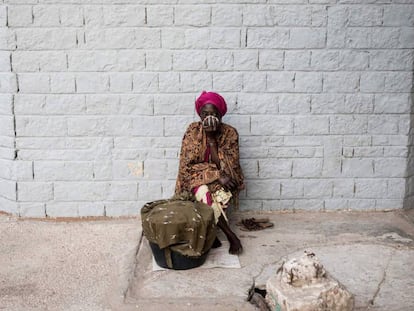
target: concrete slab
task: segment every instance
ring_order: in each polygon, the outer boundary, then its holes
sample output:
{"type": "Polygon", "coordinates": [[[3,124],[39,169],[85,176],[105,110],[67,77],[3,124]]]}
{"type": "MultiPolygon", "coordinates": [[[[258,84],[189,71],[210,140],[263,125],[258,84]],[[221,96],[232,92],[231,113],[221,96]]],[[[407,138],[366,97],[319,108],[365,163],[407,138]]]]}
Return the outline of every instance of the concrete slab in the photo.
{"type": "Polygon", "coordinates": [[[90,311],[99,310],[119,310],[119,306],[123,304],[124,294],[128,285],[128,280],[132,274],[137,247],[141,234],[140,223],[139,219],[99,221],[54,222],[48,221],[19,220],[15,218],[0,215],[0,310],[86,310],[90,311]]]}
{"type": "Polygon", "coordinates": [[[249,287],[254,283],[262,286],[285,259],[301,254],[306,249],[312,249],[331,274],[349,288],[356,296],[357,310],[412,310],[414,285],[414,225],[402,211],[383,213],[332,212],[318,213],[263,213],[259,216],[268,216],[275,224],[274,228],[253,232],[241,232],[233,224],[242,217],[258,216],[250,213],[236,213],[231,216],[233,226],[243,242],[244,252],[240,257],[242,269],[198,269],[183,271],[169,271],[151,272],[151,255],[145,239],[141,240],[140,219],[116,219],[67,222],[26,220],[0,215],[0,310],[170,310],[255,310],[254,306],[245,301],[249,287]]]}
{"type": "MultiPolygon", "coordinates": [[[[239,310],[254,310],[253,306],[246,304],[247,291],[254,282],[258,285],[264,285],[268,279],[287,258],[298,256],[306,249],[313,250],[329,272],[346,286],[356,297],[356,307],[360,310],[372,309],[379,310],[409,310],[413,305],[410,297],[406,297],[397,303],[399,308],[394,308],[390,303],[386,304],[382,301],[381,289],[385,291],[396,281],[389,280],[394,274],[401,273],[399,284],[404,285],[401,289],[408,293],[407,286],[414,291],[414,285],[403,277],[404,273],[410,276],[414,261],[414,226],[397,213],[283,213],[266,215],[275,223],[275,228],[252,232],[245,232],[235,229],[242,240],[245,252],[240,256],[242,269],[197,269],[185,271],[173,271],[151,272],[151,252],[144,239],[137,256],[137,265],[134,278],[127,294],[127,303],[147,302],[146,304],[168,302],[169,307],[179,310],[179,306],[185,309],[185,302],[192,303],[192,307],[208,309],[213,304],[221,310],[225,310],[232,306],[239,310]],[[411,265],[406,263],[411,260],[411,265]]],[[[234,221],[243,217],[250,217],[254,215],[241,213],[233,216],[234,221]]]]}

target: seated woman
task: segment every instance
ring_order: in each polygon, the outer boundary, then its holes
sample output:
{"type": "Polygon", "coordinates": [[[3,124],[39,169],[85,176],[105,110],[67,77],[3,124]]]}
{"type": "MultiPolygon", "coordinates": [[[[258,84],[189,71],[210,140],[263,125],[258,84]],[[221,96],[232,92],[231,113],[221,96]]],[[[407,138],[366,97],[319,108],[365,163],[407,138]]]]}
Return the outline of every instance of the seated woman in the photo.
{"type": "Polygon", "coordinates": [[[230,243],[229,253],[238,254],[242,252],[242,245],[235,233],[230,229],[225,211],[231,199],[237,205],[239,192],[243,187],[243,176],[239,161],[239,155],[238,134],[235,128],[220,121],[227,111],[227,105],[222,96],[213,92],[203,92],[195,102],[195,108],[202,121],[191,123],[188,127],[183,137],[180,158],[179,169],[175,191],[178,195],[186,191],[194,194],[197,200],[209,205],[213,208],[217,225],[223,231],[230,243]]]}

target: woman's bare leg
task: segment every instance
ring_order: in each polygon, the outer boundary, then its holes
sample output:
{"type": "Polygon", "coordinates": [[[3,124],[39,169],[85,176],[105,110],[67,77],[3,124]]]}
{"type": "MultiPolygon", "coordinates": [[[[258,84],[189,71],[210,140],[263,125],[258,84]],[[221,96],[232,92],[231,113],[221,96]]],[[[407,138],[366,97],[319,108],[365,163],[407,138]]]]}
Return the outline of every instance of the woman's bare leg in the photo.
{"type": "Polygon", "coordinates": [[[220,215],[217,225],[223,232],[226,236],[230,244],[229,253],[232,254],[238,254],[242,253],[242,247],[241,242],[234,232],[231,230],[226,220],[223,215],[220,215]]]}

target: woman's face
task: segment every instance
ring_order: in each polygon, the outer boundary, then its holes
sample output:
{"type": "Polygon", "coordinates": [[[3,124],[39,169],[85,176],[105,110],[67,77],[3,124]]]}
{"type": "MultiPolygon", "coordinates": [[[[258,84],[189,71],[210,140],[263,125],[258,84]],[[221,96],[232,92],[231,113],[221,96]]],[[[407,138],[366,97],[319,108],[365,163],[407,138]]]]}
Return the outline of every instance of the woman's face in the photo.
{"type": "Polygon", "coordinates": [[[219,126],[221,121],[221,117],[220,114],[215,106],[211,104],[207,104],[201,109],[200,116],[201,120],[203,124],[203,128],[207,131],[215,131],[217,130],[219,126]]]}

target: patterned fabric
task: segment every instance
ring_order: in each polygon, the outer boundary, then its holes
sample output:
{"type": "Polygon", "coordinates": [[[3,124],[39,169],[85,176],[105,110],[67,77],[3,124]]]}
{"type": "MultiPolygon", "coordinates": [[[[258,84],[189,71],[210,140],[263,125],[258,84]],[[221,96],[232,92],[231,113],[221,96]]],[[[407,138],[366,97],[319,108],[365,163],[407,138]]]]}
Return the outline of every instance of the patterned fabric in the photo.
{"type": "Polygon", "coordinates": [[[244,188],[243,181],[243,176],[239,161],[239,154],[238,133],[232,126],[221,123],[217,139],[218,149],[218,155],[221,167],[220,171],[213,162],[205,162],[205,156],[207,148],[206,135],[203,129],[201,122],[194,122],[189,125],[183,137],[181,150],[178,176],[177,178],[175,192],[178,195],[184,192],[192,192],[193,188],[203,185],[207,185],[211,193],[214,193],[222,187],[218,180],[221,176],[226,175],[232,177],[237,184],[238,188],[232,191],[233,201],[236,206],[238,205],[238,192],[244,188]]]}
{"type": "Polygon", "coordinates": [[[215,221],[216,225],[220,217],[222,214],[226,221],[228,221],[225,211],[232,196],[231,192],[223,190],[223,188],[219,190],[212,194],[211,193],[207,185],[202,185],[193,189],[196,200],[211,206],[214,212],[215,221]]]}

